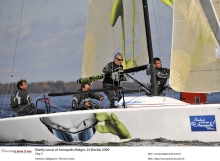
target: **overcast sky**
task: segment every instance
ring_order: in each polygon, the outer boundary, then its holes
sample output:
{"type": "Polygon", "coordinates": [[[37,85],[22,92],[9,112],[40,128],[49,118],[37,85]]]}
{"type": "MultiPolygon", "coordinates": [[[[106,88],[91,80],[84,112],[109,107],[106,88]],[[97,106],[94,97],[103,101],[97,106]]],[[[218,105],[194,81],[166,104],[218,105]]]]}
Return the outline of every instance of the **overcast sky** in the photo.
{"type": "MultiPolygon", "coordinates": [[[[26,79],[28,83],[33,82],[55,81],[60,80],[65,82],[76,81],[81,75],[82,58],[85,34],[87,8],[88,0],[24,0],[24,5],[22,0],[0,0],[0,83],[9,83],[11,73],[13,69],[14,76],[12,81],[16,82],[21,79],[26,79]],[[18,32],[20,19],[21,18],[20,30],[18,38],[18,32]],[[15,53],[16,50],[14,69],[13,64],[15,53]],[[23,5],[22,17],[21,17],[22,3],[23,5]]],[[[152,37],[153,43],[154,55],[162,58],[164,67],[169,67],[170,59],[171,38],[172,28],[172,9],[166,6],[159,0],[148,0],[148,2],[150,13],[152,37]],[[159,44],[159,39],[161,43],[159,44]]],[[[147,77],[143,71],[133,76],[135,77],[144,83],[147,83],[147,77]]]]}

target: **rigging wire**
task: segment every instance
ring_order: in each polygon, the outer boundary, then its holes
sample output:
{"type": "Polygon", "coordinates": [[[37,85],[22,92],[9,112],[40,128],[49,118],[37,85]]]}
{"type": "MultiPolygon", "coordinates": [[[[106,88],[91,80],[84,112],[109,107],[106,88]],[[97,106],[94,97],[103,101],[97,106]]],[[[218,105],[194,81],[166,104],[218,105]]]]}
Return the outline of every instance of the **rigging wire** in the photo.
{"type": "MultiPolygon", "coordinates": [[[[22,16],[24,3],[24,0],[23,0],[22,5],[21,13],[20,18],[18,32],[17,37],[15,50],[13,62],[12,70],[11,75],[9,81],[9,83],[7,89],[6,96],[5,97],[3,106],[1,111],[5,110],[4,109],[7,97],[10,85],[13,78],[13,74],[14,70],[15,60],[17,52],[18,41],[20,30],[22,16]]],[[[12,84],[12,94],[13,92],[13,82],[12,84]]],[[[1,113],[1,118],[2,116],[2,111],[1,113]]]]}

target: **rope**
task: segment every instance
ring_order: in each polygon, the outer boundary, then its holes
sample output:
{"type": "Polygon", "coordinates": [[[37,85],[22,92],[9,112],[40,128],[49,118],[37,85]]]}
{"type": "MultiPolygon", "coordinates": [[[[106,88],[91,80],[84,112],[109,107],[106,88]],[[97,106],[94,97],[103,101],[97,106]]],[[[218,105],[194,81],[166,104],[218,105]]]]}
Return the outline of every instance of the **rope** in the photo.
{"type": "Polygon", "coordinates": [[[108,100],[104,106],[104,109],[106,107],[108,103],[110,103],[110,102],[114,97],[113,95],[113,97],[109,99],[109,101],[108,100]]]}
{"type": "Polygon", "coordinates": [[[50,105],[59,109],[62,109],[63,111],[67,111],[67,110],[61,107],[51,104],[50,105]]]}
{"type": "MultiPolygon", "coordinates": [[[[19,24],[18,33],[16,43],[15,53],[14,56],[13,63],[11,76],[9,80],[9,83],[7,89],[6,96],[5,97],[3,106],[1,112],[1,118],[2,116],[3,111],[2,113],[3,109],[4,111],[7,96],[8,94],[9,88],[13,77],[13,73],[14,69],[15,61],[17,50],[18,41],[20,30],[21,21],[22,15],[23,10],[24,0],[23,0],[21,12],[19,24]]],[[[12,94],[13,92],[13,83],[12,85],[12,94]]],[[[12,113],[11,114],[12,116],[12,113]]]]}

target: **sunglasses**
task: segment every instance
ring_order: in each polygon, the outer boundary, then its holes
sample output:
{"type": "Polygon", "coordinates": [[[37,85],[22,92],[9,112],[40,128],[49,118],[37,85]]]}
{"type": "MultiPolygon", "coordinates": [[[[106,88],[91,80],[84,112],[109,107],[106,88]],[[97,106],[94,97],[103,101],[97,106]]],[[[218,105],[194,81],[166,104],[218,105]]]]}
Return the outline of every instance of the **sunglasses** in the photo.
{"type": "Polygon", "coordinates": [[[91,139],[95,133],[96,131],[95,126],[97,123],[96,121],[92,126],[88,127],[87,128],[87,124],[85,120],[82,123],[86,128],[82,130],[75,132],[68,131],[59,129],[60,128],[56,128],[52,127],[44,122],[41,117],[41,119],[40,119],[42,123],[46,126],[51,133],[58,138],[66,142],[83,141],[87,141],[91,139]]]}
{"type": "Polygon", "coordinates": [[[86,129],[80,132],[75,133],[75,134],[68,132],[63,131],[61,130],[50,128],[50,132],[57,137],[62,140],[66,142],[82,141],[87,141],[91,139],[95,133],[96,129],[95,130],[95,126],[93,126],[91,127],[86,129]]]}
{"type": "Polygon", "coordinates": [[[123,59],[120,59],[116,57],[117,60],[119,61],[123,61],[123,59]]]}

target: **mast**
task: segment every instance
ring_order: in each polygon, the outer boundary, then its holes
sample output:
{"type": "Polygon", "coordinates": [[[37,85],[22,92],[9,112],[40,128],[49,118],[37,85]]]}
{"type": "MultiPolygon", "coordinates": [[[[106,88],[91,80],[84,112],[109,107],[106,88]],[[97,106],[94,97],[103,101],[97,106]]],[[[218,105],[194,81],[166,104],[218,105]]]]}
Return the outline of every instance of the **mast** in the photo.
{"type": "Polygon", "coordinates": [[[152,43],[151,35],[150,24],[148,8],[147,0],[142,0],[143,4],[144,17],[145,21],[146,35],[147,40],[147,44],[149,60],[150,67],[151,73],[151,80],[150,80],[154,94],[154,95],[158,95],[157,90],[156,80],[156,76],[154,64],[154,60],[152,43]]]}

